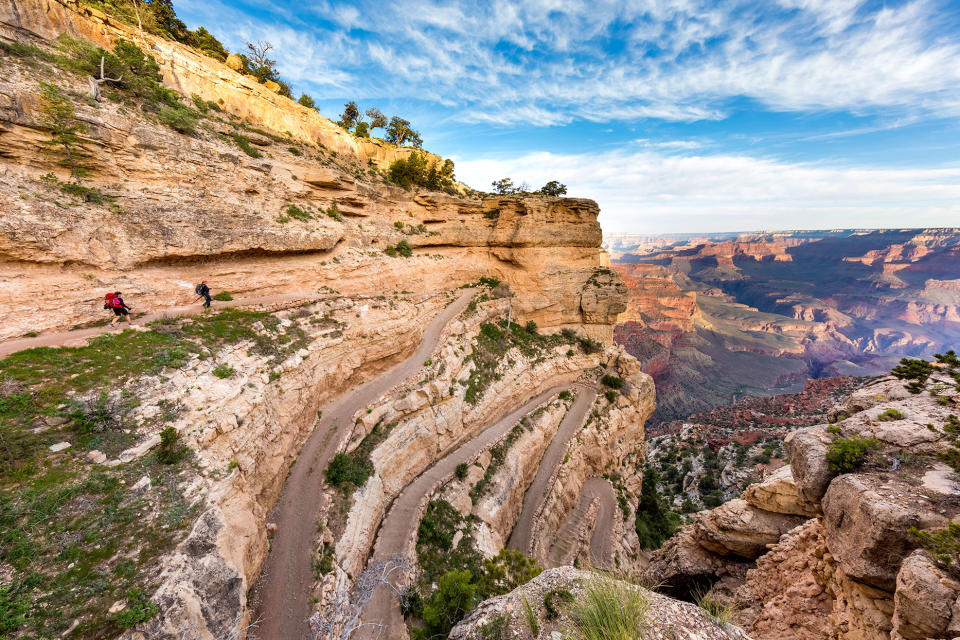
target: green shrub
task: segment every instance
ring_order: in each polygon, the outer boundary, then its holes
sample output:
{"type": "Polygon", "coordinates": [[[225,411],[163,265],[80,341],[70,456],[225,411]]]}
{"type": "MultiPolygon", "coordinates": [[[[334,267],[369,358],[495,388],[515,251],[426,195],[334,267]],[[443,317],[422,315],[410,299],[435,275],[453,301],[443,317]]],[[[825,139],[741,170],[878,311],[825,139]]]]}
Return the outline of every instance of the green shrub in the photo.
{"type": "Polygon", "coordinates": [[[326,212],[327,216],[332,218],[339,222],[343,222],[344,218],[341,212],[337,208],[336,204],[330,206],[326,212]]]}
{"type": "Polygon", "coordinates": [[[611,388],[619,390],[623,388],[624,384],[624,380],[621,378],[607,374],[601,378],[602,384],[611,388]]]}
{"type": "Polygon", "coordinates": [[[159,120],[176,131],[191,136],[196,133],[197,117],[191,110],[181,105],[167,106],[161,107],[158,113],[159,120]]]}
{"type": "Polygon", "coordinates": [[[478,284],[482,286],[486,286],[492,289],[499,287],[502,284],[500,280],[494,277],[481,276],[478,280],[478,284]]]}
{"type": "Polygon", "coordinates": [[[2,585],[0,589],[0,634],[6,634],[16,631],[27,622],[31,604],[31,600],[28,593],[23,593],[19,585],[2,585]]]}
{"type": "Polygon", "coordinates": [[[158,461],[162,464],[175,464],[179,462],[188,451],[187,447],[180,443],[181,437],[174,427],[166,427],[161,433],[161,441],[156,454],[158,461]]]}
{"type": "Polygon", "coordinates": [[[306,210],[294,204],[288,204],[284,213],[289,217],[301,221],[308,221],[313,219],[313,216],[306,210]]]}
{"type": "Polygon", "coordinates": [[[327,482],[344,490],[362,487],[373,472],[373,464],[370,458],[370,454],[388,435],[394,424],[384,425],[378,422],[354,450],[349,453],[339,453],[334,456],[326,471],[327,482]]]}
{"type": "Polygon", "coordinates": [[[245,153],[249,156],[255,158],[261,158],[263,154],[251,144],[249,138],[239,133],[233,133],[232,137],[237,146],[245,153]]]}
{"type": "Polygon", "coordinates": [[[355,487],[359,487],[364,485],[372,470],[364,465],[357,462],[349,454],[343,453],[337,453],[332,460],[329,465],[326,472],[326,478],[328,483],[334,486],[340,486],[351,485],[355,487]]]}
{"type": "Polygon", "coordinates": [[[385,254],[392,258],[397,256],[397,254],[396,250],[394,246],[387,246],[384,250],[385,254]]]}
{"type": "Polygon", "coordinates": [[[194,104],[196,108],[200,113],[205,114],[209,111],[209,103],[200,96],[196,94],[191,94],[191,99],[194,104]]]}
{"type": "Polygon", "coordinates": [[[635,640],[644,636],[647,627],[645,620],[649,605],[639,589],[625,583],[619,582],[607,577],[597,576],[586,584],[582,597],[571,606],[569,635],[574,640],[635,640]]]}
{"type": "Polygon", "coordinates": [[[211,297],[213,300],[222,301],[232,301],[233,299],[232,295],[227,291],[222,291],[211,297]]]}
{"type": "Polygon", "coordinates": [[[495,557],[484,560],[484,570],[479,580],[482,598],[487,598],[508,593],[538,576],[543,570],[534,559],[526,556],[520,551],[509,549],[501,549],[495,557]]]}
{"type": "Polygon", "coordinates": [[[933,555],[939,562],[948,567],[956,567],[960,562],[960,523],[950,522],[946,528],[930,532],[920,530],[912,526],[908,531],[917,538],[919,544],[933,555]]]}
{"type": "MultiPolygon", "coordinates": [[[[680,524],[680,516],[671,510],[667,502],[661,495],[660,491],[661,477],[655,466],[647,465],[643,473],[643,482],[641,488],[641,496],[637,506],[635,521],[635,528],[640,544],[640,548],[645,550],[659,548],[676,530],[680,524]]],[[[700,493],[707,493],[711,487],[707,487],[700,493]]],[[[708,478],[712,481],[712,476],[704,476],[701,480],[708,478]]]]}
{"type": "Polygon", "coordinates": [[[849,473],[859,468],[865,461],[870,450],[879,446],[880,442],[873,438],[866,438],[856,435],[848,439],[837,439],[829,445],[827,455],[828,466],[831,471],[838,474],[849,473]]]}
{"type": "Polygon", "coordinates": [[[226,379],[232,377],[236,373],[235,369],[226,363],[222,363],[216,367],[212,370],[212,374],[221,379],[226,379]]]}
{"type": "Polygon", "coordinates": [[[114,615],[112,619],[115,625],[122,629],[127,629],[137,624],[148,620],[158,612],[157,606],[152,602],[146,600],[143,593],[138,589],[131,589],[128,593],[126,608],[114,615]]]}
{"type": "Polygon", "coordinates": [[[544,593],[543,600],[546,612],[546,618],[549,620],[554,620],[558,618],[562,612],[562,609],[574,601],[574,597],[571,591],[565,588],[553,588],[544,593]]]}
{"type": "Polygon", "coordinates": [[[842,429],[838,425],[830,424],[826,429],[827,432],[833,435],[839,435],[842,433],[842,429]]]}
{"type": "Polygon", "coordinates": [[[487,623],[482,625],[478,630],[480,640],[506,640],[508,637],[510,621],[510,617],[506,615],[501,614],[495,616],[487,623]]]}
{"type": "Polygon", "coordinates": [[[904,419],[905,415],[897,409],[889,408],[879,414],[877,418],[880,421],[895,421],[904,419]]]}
{"type": "Polygon", "coordinates": [[[462,481],[467,477],[468,471],[468,467],[467,463],[461,463],[456,466],[455,474],[458,480],[462,481]]]}
{"type": "Polygon", "coordinates": [[[288,150],[291,154],[298,157],[302,156],[302,151],[297,147],[292,146],[288,148],[288,150]]]}
{"type": "Polygon", "coordinates": [[[410,244],[406,240],[402,240],[396,244],[396,250],[398,254],[404,257],[411,257],[413,252],[410,244]]]}
{"type": "Polygon", "coordinates": [[[455,624],[465,617],[479,602],[477,586],[472,583],[472,575],[470,571],[453,569],[439,578],[436,589],[424,603],[422,618],[424,623],[423,628],[414,628],[413,640],[423,640],[446,637],[455,624]]]}
{"type": "Polygon", "coordinates": [[[920,393],[924,388],[929,377],[934,371],[933,365],[929,362],[924,360],[916,359],[903,358],[898,366],[893,367],[891,374],[902,380],[913,380],[905,386],[908,391],[915,394],[920,393]]]}
{"type": "Polygon", "coordinates": [[[616,401],[617,395],[617,391],[609,390],[604,393],[604,395],[608,402],[613,403],[616,401]]]}

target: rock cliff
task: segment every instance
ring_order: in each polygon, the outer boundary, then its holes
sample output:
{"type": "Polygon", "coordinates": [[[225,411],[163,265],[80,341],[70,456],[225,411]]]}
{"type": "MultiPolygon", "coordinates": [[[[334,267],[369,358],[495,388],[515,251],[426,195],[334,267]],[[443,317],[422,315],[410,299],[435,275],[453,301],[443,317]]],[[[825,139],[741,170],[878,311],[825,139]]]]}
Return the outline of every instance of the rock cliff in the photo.
{"type": "MultiPolygon", "coordinates": [[[[142,33],[72,0],[15,0],[0,6],[0,209],[0,339],[42,337],[82,345],[89,334],[71,336],[69,328],[99,323],[104,291],[122,290],[132,308],[161,318],[132,332],[99,336],[87,347],[22,352],[0,363],[3,426],[35,435],[33,454],[75,481],[84,515],[97,503],[103,477],[112,488],[133,485],[123,503],[144,526],[103,551],[94,536],[70,541],[71,556],[43,547],[52,569],[68,571],[76,554],[87,553],[100,590],[65,621],[38,600],[15,636],[242,638],[272,593],[283,600],[262,619],[265,634],[291,638],[284,628],[266,630],[276,619],[302,625],[311,612],[311,590],[321,606],[351,589],[353,580],[398,531],[380,525],[420,480],[431,482],[413,506],[421,516],[429,499],[447,494],[477,526],[478,547],[489,557],[505,547],[518,521],[555,532],[598,483],[605,487],[589,519],[568,525],[628,566],[638,560],[632,517],[641,482],[643,423],[653,410],[653,385],[633,358],[609,344],[626,291],[602,247],[597,204],[585,199],[406,190],[387,181],[383,168],[414,150],[362,139],[190,48],[142,33]],[[86,79],[64,60],[72,52],[60,36],[85,39],[109,49],[123,38],[157,59],[164,85],[178,93],[180,105],[205,104],[193,132],[178,132],[154,111],[120,99],[86,99],[86,79]],[[61,162],[43,150],[50,133],[39,83],[53,82],[73,106],[90,174],[73,184],[61,162]],[[468,508],[449,474],[434,482],[431,473],[467,452],[472,455],[468,478],[486,478],[488,489],[468,508]],[[190,319],[168,311],[193,303],[200,279],[242,308],[190,319]],[[350,491],[327,475],[335,452],[370,472],[350,491]],[[492,451],[514,432],[499,423],[520,409],[525,433],[492,469],[492,451]],[[56,386],[51,407],[8,416],[9,398],[46,398],[56,386]],[[290,590],[250,587],[300,570],[290,590]],[[272,548],[292,548],[291,562],[270,573],[272,548]],[[534,511],[525,510],[527,488],[546,483],[534,511]],[[554,461],[553,436],[562,430],[572,444],[554,461]],[[111,413],[109,428],[81,422],[104,412],[111,413]],[[126,344],[134,345],[104,365],[96,359],[126,344]],[[70,361],[71,378],[43,366],[70,361]],[[600,386],[602,374],[619,381],[616,391],[600,386]],[[579,399],[588,413],[571,420],[579,399]],[[282,517],[291,500],[299,512],[282,517]],[[577,386],[576,400],[562,394],[577,386]]],[[[5,489],[25,490],[37,468],[25,463],[5,489]]],[[[3,567],[3,587],[25,585],[21,567],[3,567]]],[[[408,519],[402,543],[415,546],[417,519],[408,519]]],[[[50,574],[49,593],[65,587],[50,574]]]]}
{"type": "Polygon", "coordinates": [[[737,619],[752,636],[759,639],[826,638],[858,639],[953,638],[958,628],[958,581],[949,551],[948,525],[960,519],[960,489],[955,472],[948,464],[956,454],[956,368],[949,359],[925,381],[928,390],[915,395],[907,391],[903,381],[892,378],[874,380],[829,411],[835,424],[806,427],[787,435],[786,446],[790,464],[748,488],[741,498],[699,514],[658,552],[645,572],[649,580],[664,583],[673,593],[684,594],[711,586],[711,594],[737,607],[737,619]]]}

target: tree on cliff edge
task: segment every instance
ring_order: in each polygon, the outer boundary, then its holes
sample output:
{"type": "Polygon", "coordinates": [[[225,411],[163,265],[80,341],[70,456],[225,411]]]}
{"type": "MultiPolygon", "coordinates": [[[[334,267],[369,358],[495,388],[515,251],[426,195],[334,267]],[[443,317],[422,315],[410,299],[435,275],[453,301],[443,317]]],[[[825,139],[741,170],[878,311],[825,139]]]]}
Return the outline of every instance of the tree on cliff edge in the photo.
{"type": "Polygon", "coordinates": [[[87,132],[87,126],[77,120],[72,102],[57,86],[41,81],[40,105],[41,123],[50,130],[50,139],[41,142],[50,152],[64,154],[59,164],[70,168],[71,175],[78,184],[89,172],[83,161],[88,155],[83,146],[83,140],[79,134],[87,132]]]}

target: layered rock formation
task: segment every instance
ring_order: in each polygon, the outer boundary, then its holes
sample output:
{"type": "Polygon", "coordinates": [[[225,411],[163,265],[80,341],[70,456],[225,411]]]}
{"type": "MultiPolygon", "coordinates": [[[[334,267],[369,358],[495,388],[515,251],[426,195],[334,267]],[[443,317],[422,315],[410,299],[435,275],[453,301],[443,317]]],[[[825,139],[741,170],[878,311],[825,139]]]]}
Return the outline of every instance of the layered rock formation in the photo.
{"type": "Polygon", "coordinates": [[[610,237],[606,246],[618,248],[616,265],[631,293],[628,308],[616,330],[617,337],[657,380],[660,400],[655,420],[679,418],[729,402],[744,393],[762,395],[795,391],[805,379],[829,375],[875,375],[888,370],[902,355],[927,357],[951,347],[960,337],[960,300],[954,283],[960,278],[960,231],[955,229],[871,231],[848,230],[759,233],[696,238],[610,237]]]}
{"type": "MultiPolygon", "coordinates": [[[[64,176],[54,157],[41,152],[45,131],[38,112],[36,72],[10,57],[11,71],[0,80],[0,137],[4,150],[4,170],[0,178],[0,204],[7,213],[0,221],[0,280],[3,284],[0,338],[81,324],[97,318],[103,291],[121,289],[138,312],[192,301],[192,282],[207,279],[216,289],[248,294],[306,292],[329,288],[346,293],[366,293],[374,280],[379,290],[433,291],[488,275],[501,279],[515,291],[514,317],[550,328],[581,327],[593,337],[609,339],[611,323],[622,308],[620,285],[596,270],[608,263],[600,245],[597,204],[587,200],[520,197],[462,198],[439,193],[415,194],[385,183],[365,145],[322,117],[179,45],[147,38],[171,86],[186,88],[221,104],[224,115],[211,115],[194,137],[179,134],[114,103],[76,104],[77,118],[89,127],[86,143],[92,172],[86,186],[102,190],[107,203],[80,202],[39,177],[50,172],[64,176]],[[257,135],[260,158],[248,156],[235,145],[230,136],[250,129],[251,123],[272,128],[271,137],[257,135]],[[391,259],[382,250],[404,240],[415,249],[411,259],[391,259]],[[37,291],[43,291],[45,313],[37,318],[25,318],[37,291]],[[297,129],[288,118],[288,111],[307,124],[297,129]],[[303,212],[286,215],[291,204],[303,212]]],[[[86,7],[79,13],[57,0],[19,1],[0,16],[9,34],[26,39],[31,34],[51,38],[64,32],[106,43],[131,33],[86,7]]],[[[70,90],[83,93],[86,79],[61,73],[70,90]]]]}
{"type": "Polygon", "coordinates": [[[950,638],[957,634],[959,588],[952,571],[922,548],[917,531],[935,532],[960,519],[960,488],[953,470],[939,459],[955,448],[953,420],[957,398],[934,374],[935,393],[909,394],[900,380],[888,379],[872,382],[835,409],[836,425],[808,427],[790,434],[786,441],[790,464],[745,491],[743,497],[701,514],[657,552],[646,571],[649,580],[665,582],[677,594],[713,584],[711,593],[738,608],[737,620],[757,639],[828,638],[861,639],[950,638]],[[852,449],[859,448],[861,457],[839,463],[838,452],[852,449]]]}
{"type": "MultiPolygon", "coordinates": [[[[570,602],[583,602],[587,589],[605,578],[589,572],[566,567],[546,571],[530,582],[505,595],[485,601],[469,616],[452,630],[449,636],[452,640],[478,640],[489,637],[490,629],[502,629],[505,637],[557,638],[570,628],[570,602]],[[558,599],[557,592],[568,594],[569,600],[558,599]],[[531,624],[536,624],[536,632],[531,633],[531,624]],[[544,600],[550,600],[551,612],[544,600]]],[[[705,612],[694,605],[677,601],[627,583],[614,583],[614,590],[636,590],[648,607],[644,613],[641,633],[657,634],[652,637],[679,638],[694,640],[748,640],[748,636],[736,626],[712,620],[705,612]]]]}
{"type": "MultiPolygon", "coordinates": [[[[155,312],[194,301],[193,284],[205,278],[214,290],[250,299],[283,298],[244,338],[178,355],[158,354],[158,375],[133,375],[117,384],[138,397],[136,443],[113,460],[77,457],[80,463],[120,468],[144,460],[160,443],[160,427],[168,423],[196,455],[197,467],[181,474],[190,500],[190,534],[150,567],[143,580],[158,611],[126,632],[126,638],[193,636],[211,638],[242,636],[251,621],[247,595],[269,552],[268,515],[300,450],[315,430],[349,452],[380,419],[397,426],[371,456],[372,480],[349,501],[328,493],[347,513],[338,526],[337,567],[341,590],[361,570],[377,536],[377,523],[399,491],[448,453],[484,431],[491,421],[548,386],[596,378],[603,367],[631,383],[596,414],[602,421],[584,430],[543,517],[553,527],[571,509],[586,478],[612,471],[623,475],[619,491],[634,502],[639,493],[644,421],[652,409],[652,384],[629,356],[594,341],[609,341],[625,290],[601,246],[597,204],[589,200],[522,196],[480,196],[404,190],[387,182],[379,169],[412,150],[356,139],[330,122],[188,48],[131,29],[71,0],[20,0],[0,6],[0,35],[53,51],[51,40],[64,33],[109,47],[120,37],[139,44],[159,62],[166,86],[220,106],[202,118],[195,135],[179,134],[142,112],[117,103],[85,101],[86,79],[57,66],[55,55],[26,59],[4,49],[0,93],[0,328],[0,339],[70,328],[100,320],[103,292],[121,290],[134,310],[155,312]],[[384,381],[401,387],[364,405],[353,424],[324,422],[323,412],[416,350],[428,322],[446,312],[458,288],[483,276],[503,283],[479,291],[470,315],[444,325],[441,346],[415,379],[384,381]],[[73,101],[92,172],[79,196],[63,188],[68,175],[40,143],[48,137],[37,96],[39,80],[55,81],[73,101]],[[473,363],[469,346],[481,323],[506,319],[548,335],[566,331],[538,355],[508,353],[479,403],[465,400],[473,363]],[[278,341],[271,355],[260,353],[262,334],[275,330],[278,341]],[[255,154],[243,149],[236,136],[247,136],[255,154]]],[[[506,505],[484,504],[490,553],[505,544],[524,488],[511,489],[502,476],[493,487],[506,505]]],[[[146,603],[132,600],[78,614],[82,625],[146,603]]],[[[635,556],[628,511],[618,522],[618,555],[635,556]]],[[[535,451],[548,442],[554,414],[546,413],[525,445],[535,451]]],[[[177,323],[144,329],[154,336],[183,330],[177,323]]],[[[527,455],[508,464],[537,464],[527,455]]]]}

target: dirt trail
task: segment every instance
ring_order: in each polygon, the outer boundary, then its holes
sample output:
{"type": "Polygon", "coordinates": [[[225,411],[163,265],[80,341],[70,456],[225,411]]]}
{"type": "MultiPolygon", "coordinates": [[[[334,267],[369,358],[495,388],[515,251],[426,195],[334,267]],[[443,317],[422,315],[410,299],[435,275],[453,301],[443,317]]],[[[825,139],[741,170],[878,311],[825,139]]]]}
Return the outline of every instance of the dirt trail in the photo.
{"type": "Polygon", "coordinates": [[[282,493],[274,508],[271,520],[278,526],[264,569],[253,589],[251,608],[255,611],[253,619],[259,621],[257,636],[263,640],[299,640],[309,637],[310,592],[314,582],[312,559],[317,520],[321,509],[324,472],[345,432],[353,426],[352,418],[357,411],[373,403],[385,393],[421,368],[424,361],[432,355],[447,324],[464,310],[475,292],[469,289],[436,316],[425,329],[420,345],[413,355],[379,376],[338,399],[333,405],[324,408],[322,419],[311,433],[291,468],[282,493]]]}
{"type": "MultiPolygon", "coordinates": [[[[401,555],[406,555],[414,545],[423,503],[447,478],[452,477],[458,464],[471,462],[483,451],[489,448],[517,424],[522,417],[530,413],[562,391],[572,389],[572,385],[563,385],[544,391],[482,431],[480,434],[440,460],[404,488],[391,507],[381,525],[375,550],[368,562],[369,565],[401,555]]],[[[383,625],[387,635],[378,635],[379,629],[374,626],[368,627],[362,638],[383,637],[393,639],[406,637],[404,621],[396,595],[388,588],[380,586],[364,611],[363,618],[366,624],[383,625]]]]}
{"type": "Polygon", "coordinates": [[[535,520],[553,483],[554,473],[565,457],[570,439],[578,433],[582,427],[587,414],[597,398],[597,391],[591,387],[582,386],[577,388],[577,396],[573,404],[561,422],[557,432],[540,462],[534,479],[524,495],[522,511],[508,543],[508,548],[518,550],[529,555],[531,551],[533,528],[535,520]]]}
{"type": "MultiPolygon", "coordinates": [[[[0,342],[0,358],[21,350],[45,346],[54,347],[81,344],[91,337],[110,332],[116,332],[127,328],[126,322],[118,324],[116,329],[104,326],[43,334],[35,337],[17,339],[0,342]]],[[[243,307],[247,306],[270,305],[287,302],[316,300],[329,296],[307,293],[291,293],[265,296],[237,298],[229,302],[212,301],[212,308],[243,307]]],[[[171,307],[144,315],[135,319],[135,324],[142,325],[166,317],[184,315],[198,315],[203,312],[201,303],[171,307]]],[[[108,317],[109,311],[104,310],[103,317],[108,317]]]]}
{"type": "Polygon", "coordinates": [[[581,490],[578,503],[574,509],[570,511],[557,533],[555,541],[549,550],[548,568],[571,564],[576,554],[580,531],[592,503],[596,500],[599,508],[590,540],[590,560],[592,565],[599,568],[609,567],[612,562],[613,544],[613,529],[615,522],[615,511],[617,504],[615,492],[610,482],[603,478],[591,477],[585,482],[581,490]]]}

